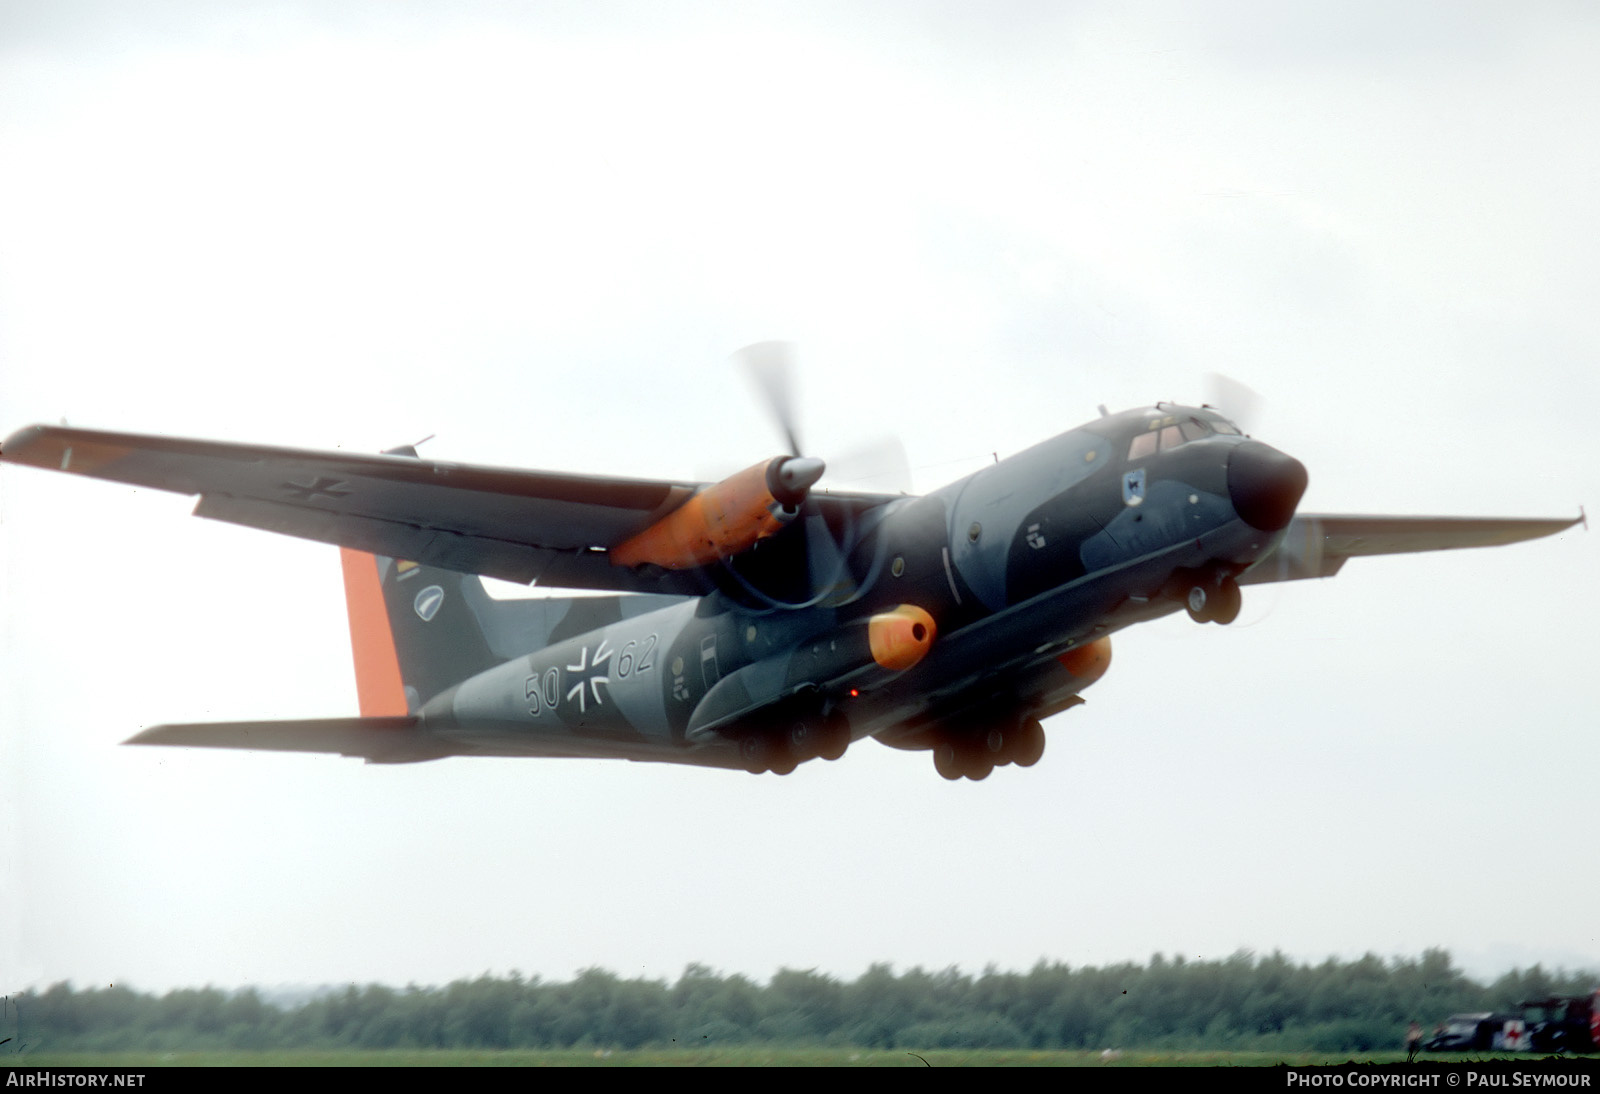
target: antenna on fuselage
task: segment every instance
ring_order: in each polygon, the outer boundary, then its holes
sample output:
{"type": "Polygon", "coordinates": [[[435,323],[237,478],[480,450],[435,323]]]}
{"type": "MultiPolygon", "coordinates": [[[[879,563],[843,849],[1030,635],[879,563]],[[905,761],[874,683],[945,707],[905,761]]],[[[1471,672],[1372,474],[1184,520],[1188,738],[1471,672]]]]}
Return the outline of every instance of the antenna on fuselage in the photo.
{"type": "Polygon", "coordinates": [[[430,434],[420,440],[408,445],[403,445],[384,450],[381,454],[411,457],[418,457],[418,447],[422,444],[435,438],[436,434],[430,434]]]}
{"type": "Polygon", "coordinates": [[[1098,410],[1101,417],[1104,418],[1111,416],[1105,404],[1098,404],[1098,410]]]}

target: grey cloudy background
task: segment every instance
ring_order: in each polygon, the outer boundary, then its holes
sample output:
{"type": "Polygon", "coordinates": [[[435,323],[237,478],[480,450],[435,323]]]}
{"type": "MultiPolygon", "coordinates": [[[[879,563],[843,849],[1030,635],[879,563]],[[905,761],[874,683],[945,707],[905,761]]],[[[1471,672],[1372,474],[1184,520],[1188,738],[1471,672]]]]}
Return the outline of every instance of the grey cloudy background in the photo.
{"type": "MultiPolygon", "coordinates": [[[[0,3],[0,432],[38,421],[369,452],[434,434],[427,456],[518,466],[685,478],[744,466],[781,447],[726,354],[758,338],[800,342],[807,447],[827,457],[898,434],[924,491],[1112,408],[1202,397],[1202,373],[1227,372],[1268,397],[1256,434],[1307,463],[1306,510],[1555,517],[1598,500],[1600,18],[1585,4],[616,4],[96,4],[0,3]]],[[[691,960],[764,978],[783,965],[854,977],[874,961],[978,969],[1279,950],[1306,961],[1445,946],[1480,976],[1534,961],[1600,969],[1593,845],[1600,567],[1584,532],[1501,550],[1354,562],[1334,581],[1249,590],[1241,622],[1224,630],[1174,618],[1117,636],[1114,665],[1083,707],[1053,720],[1042,765],[951,785],[921,756],[866,743],[784,779],[618,763],[462,760],[385,769],[334,758],[117,748],[150,723],[355,713],[335,550],[189,518],[190,500],[20,469],[1,469],[0,986],[441,982],[486,971],[564,978],[587,966],[672,978],[691,960]]]]}

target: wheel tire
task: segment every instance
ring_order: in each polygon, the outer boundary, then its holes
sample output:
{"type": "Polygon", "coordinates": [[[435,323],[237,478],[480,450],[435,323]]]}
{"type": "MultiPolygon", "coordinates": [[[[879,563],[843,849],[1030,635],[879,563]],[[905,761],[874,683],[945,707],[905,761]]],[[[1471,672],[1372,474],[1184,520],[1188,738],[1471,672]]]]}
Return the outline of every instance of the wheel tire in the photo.
{"type": "Polygon", "coordinates": [[[827,717],[824,722],[820,739],[818,753],[824,760],[833,761],[840,759],[845,753],[851,743],[851,735],[848,721],[842,713],[836,712],[827,717]]]}
{"type": "Polygon", "coordinates": [[[807,719],[798,719],[790,723],[786,736],[788,751],[796,760],[802,762],[817,755],[821,746],[822,732],[819,726],[807,719]]]}
{"type": "Polygon", "coordinates": [[[770,740],[760,735],[750,735],[742,738],[739,743],[739,754],[745,769],[752,774],[761,774],[769,769],[773,751],[770,740]]]}
{"type": "Polygon", "coordinates": [[[995,763],[985,754],[980,752],[969,756],[965,765],[965,774],[967,778],[975,782],[985,780],[994,770],[995,763]]]}
{"type": "Polygon", "coordinates": [[[1211,601],[1213,605],[1210,616],[1211,620],[1221,625],[1229,624],[1236,620],[1242,607],[1242,595],[1238,585],[1232,578],[1226,578],[1221,583],[1211,601]]]}
{"type": "Polygon", "coordinates": [[[772,758],[769,769],[774,773],[780,776],[788,775],[794,771],[798,764],[796,757],[785,748],[775,749],[776,754],[772,758]]]}
{"type": "Polygon", "coordinates": [[[933,759],[935,768],[943,778],[953,781],[960,779],[965,773],[965,765],[961,763],[961,758],[954,744],[946,741],[935,746],[933,750],[933,759]]]}
{"type": "Polygon", "coordinates": [[[1213,598],[1209,589],[1204,585],[1197,584],[1191,586],[1185,595],[1184,606],[1192,620],[1201,623],[1211,621],[1213,609],[1213,598]]]}
{"type": "Polygon", "coordinates": [[[1046,739],[1042,725],[1037,718],[1028,717],[1021,721],[1013,750],[1013,761],[1019,766],[1027,768],[1034,765],[1041,759],[1045,749],[1046,739]]]}
{"type": "Polygon", "coordinates": [[[1015,729],[993,728],[977,741],[977,759],[988,761],[991,768],[1005,765],[1012,762],[1016,733],[1015,729]]]}

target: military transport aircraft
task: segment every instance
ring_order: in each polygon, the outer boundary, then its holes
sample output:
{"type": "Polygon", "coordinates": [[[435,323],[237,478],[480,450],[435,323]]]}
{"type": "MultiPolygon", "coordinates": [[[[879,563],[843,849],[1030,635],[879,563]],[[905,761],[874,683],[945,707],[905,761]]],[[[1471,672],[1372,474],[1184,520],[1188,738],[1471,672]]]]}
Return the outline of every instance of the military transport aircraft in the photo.
{"type": "Polygon", "coordinates": [[[803,454],[781,406],[790,451],[712,484],[504,469],[423,459],[409,446],[366,456],[44,426],[22,428],[0,445],[0,460],[197,496],[196,515],[341,546],[361,717],[155,726],[128,743],[329,752],[390,764],[461,755],[628,758],[785,774],[812,758],[836,759],[863,736],[900,749],[929,751],[944,778],[984,779],[999,764],[1034,765],[1045,750],[1041,720],[1071,707],[1109,668],[1111,632],[1181,610],[1198,622],[1231,623],[1240,611],[1242,585],[1335,575],[1350,557],[1504,544],[1553,534],[1581,521],[1295,514],[1308,479],[1301,462],[1248,436],[1217,409],[1164,403],[1101,417],[922,497],[816,490],[825,464],[803,454]],[[618,595],[522,600],[491,599],[477,575],[618,595]]]}

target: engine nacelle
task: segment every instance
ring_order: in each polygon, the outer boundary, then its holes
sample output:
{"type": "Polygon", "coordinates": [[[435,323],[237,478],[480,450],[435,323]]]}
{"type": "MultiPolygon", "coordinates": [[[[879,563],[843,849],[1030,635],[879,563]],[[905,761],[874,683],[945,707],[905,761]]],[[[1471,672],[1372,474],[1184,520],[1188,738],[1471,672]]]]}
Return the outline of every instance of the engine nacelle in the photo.
{"type": "Polygon", "coordinates": [[[691,741],[744,724],[752,717],[761,717],[803,690],[838,699],[847,691],[869,690],[921,661],[932,647],[938,632],[932,616],[919,606],[905,604],[850,623],[836,631],[813,638],[785,653],[744,666],[724,677],[711,688],[693,712],[687,732],[691,741]]]}
{"type": "Polygon", "coordinates": [[[698,492],[679,507],[610,551],[612,564],[631,567],[649,563],[671,570],[690,569],[739,554],[780,530],[796,516],[810,489],[824,471],[823,461],[808,457],[780,457],[751,467],[698,492]]]}
{"type": "Polygon", "coordinates": [[[930,649],[937,634],[937,629],[931,614],[916,605],[902,604],[890,611],[873,615],[868,622],[869,646],[873,660],[881,667],[893,671],[903,671],[920,662],[930,649]]]}
{"type": "Polygon", "coordinates": [[[1058,662],[1068,671],[1080,686],[1086,686],[1100,679],[1108,669],[1111,662],[1111,643],[1109,635],[1090,642],[1075,646],[1057,657],[1058,662]]]}

